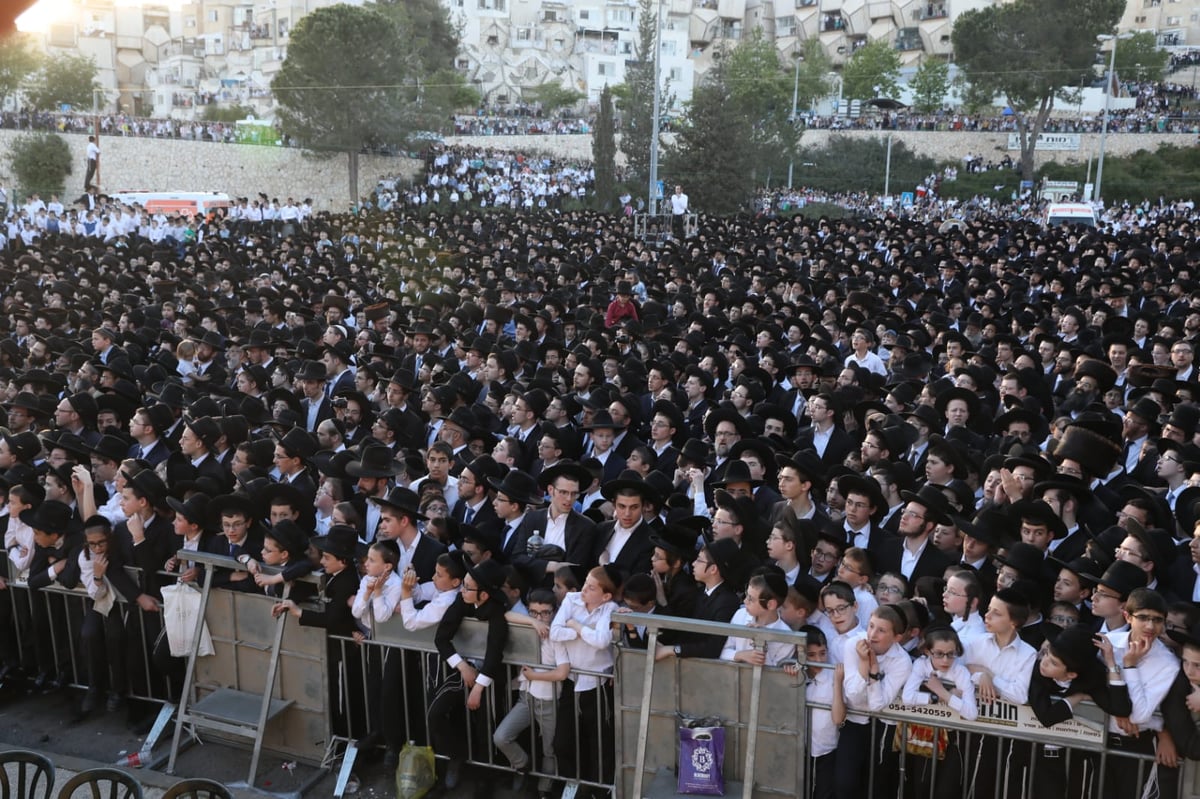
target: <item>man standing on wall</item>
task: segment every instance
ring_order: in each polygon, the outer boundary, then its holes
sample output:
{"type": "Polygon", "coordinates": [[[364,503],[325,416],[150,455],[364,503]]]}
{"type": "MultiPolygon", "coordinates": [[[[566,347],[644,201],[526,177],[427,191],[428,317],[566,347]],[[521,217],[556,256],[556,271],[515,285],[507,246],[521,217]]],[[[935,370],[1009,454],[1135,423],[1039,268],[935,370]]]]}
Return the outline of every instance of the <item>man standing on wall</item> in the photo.
{"type": "Polygon", "coordinates": [[[100,149],[95,136],[88,136],[88,142],[86,148],[86,160],[85,191],[92,187],[92,181],[98,170],[98,164],[100,156],[100,149]]]}
{"type": "Polygon", "coordinates": [[[673,235],[677,240],[682,241],[685,237],[685,225],[686,215],[688,211],[688,196],[683,192],[681,185],[676,185],[674,194],[670,197],[672,214],[672,231],[673,235]]]}

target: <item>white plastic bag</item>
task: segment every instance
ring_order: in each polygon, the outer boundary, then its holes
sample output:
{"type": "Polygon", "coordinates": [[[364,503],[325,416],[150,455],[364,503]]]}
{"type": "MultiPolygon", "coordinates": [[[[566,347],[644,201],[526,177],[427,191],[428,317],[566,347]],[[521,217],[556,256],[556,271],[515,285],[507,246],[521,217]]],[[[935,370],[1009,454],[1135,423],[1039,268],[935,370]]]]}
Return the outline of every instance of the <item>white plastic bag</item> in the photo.
{"type": "MultiPolygon", "coordinates": [[[[169,642],[170,654],[174,657],[188,657],[191,652],[197,617],[200,611],[201,595],[199,590],[185,583],[173,584],[162,587],[164,625],[169,642]]],[[[198,656],[207,656],[215,654],[206,621],[202,626],[198,656]]]]}

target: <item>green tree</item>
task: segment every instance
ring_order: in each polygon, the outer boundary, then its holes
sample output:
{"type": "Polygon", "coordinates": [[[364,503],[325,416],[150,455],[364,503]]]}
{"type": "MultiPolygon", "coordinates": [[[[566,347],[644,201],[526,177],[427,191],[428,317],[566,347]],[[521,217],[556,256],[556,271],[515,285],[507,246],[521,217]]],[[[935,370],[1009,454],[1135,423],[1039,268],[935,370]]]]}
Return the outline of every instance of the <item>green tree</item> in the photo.
{"type": "Polygon", "coordinates": [[[400,142],[418,128],[416,109],[419,90],[413,73],[415,57],[395,44],[405,38],[391,17],[365,7],[336,5],[318,9],[302,18],[291,33],[287,57],[272,84],[282,130],[308,148],[348,154],[350,197],[358,198],[358,154],[364,147],[400,142]]]}
{"type": "Polygon", "coordinates": [[[827,77],[832,68],[832,63],[823,46],[817,38],[808,38],[803,43],[800,56],[801,60],[798,79],[795,85],[798,110],[802,111],[812,107],[815,101],[829,95],[831,86],[827,77]]]}
{"type": "Polygon", "coordinates": [[[615,88],[614,93],[621,114],[620,133],[620,150],[624,154],[631,181],[643,191],[648,188],[650,167],[650,152],[653,122],[653,98],[655,86],[654,59],[658,6],[655,0],[639,0],[638,40],[635,49],[635,60],[626,67],[625,83],[615,88]]]}
{"type": "Polygon", "coordinates": [[[11,34],[0,39],[0,105],[19,88],[41,63],[41,56],[33,49],[31,39],[25,35],[11,34]]]}
{"type": "Polygon", "coordinates": [[[843,69],[843,96],[848,99],[868,100],[878,97],[894,97],[899,93],[898,81],[901,63],[898,52],[886,40],[876,40],[865,45],[854,52],[843,69]]]}
{"type": "Polygon", "coordinates": [[[696,88],[668,159],[672,182],[683,184],[695,207],[715,214],[743,208],[757,185],[773,177],[782,182],[789,161],[795,156],[799,139],[797,130],[790,118],[794,74],[782,64],[774,44],[757,32],[744,38],[733,50],[719,52],[714,64],[696,88]]]}
{"type": "Polygon", "coordinates": [[[1139,32],[1128,39],[1118,40],[1115,63],[1118,79],[1135,79],[1154,82],[1163,80],[1170,58],[1169,53],[1157,46],[1155,34],[1151,32],[1139,32]]]}
{"type": "Polygon", "coordinates": [[[95,91],[102,88],[97,80],[98,70],[93,59],[80,55],[61,54],[51,56],[44,61],[40,70],[34,75],[26,92],[26,98],[36,110],[56,110],[63,104],[73,108],[90,111],[93,106],[95,91]]]}
{"type": "Polygon", "coordinates": [[[522,98],[527,101],[539,103],[548,116],[559,109],[572,107],[587,97],[584,93],[575,89],[563,86],[555,81],[550,81],[531,88],[522,90],[522,98]]]}
{"type": "Polygon", "coordinates": [[[203,117],[205,121],[233,123],[247,118],[254,113],[253,109],[247,106],[240,105],[226,106],[220,106],[216,104],[209,104],[204,107],[203,117]]]}
{"type": "Polygon", "coordinates": [[[63,194],[65,186],[65,179],[72,171],[70,150],[65,140],[58,134],[39,134],[23,134],[13,142],[9,156],[9,160],[21,191],[26,196],[36,193],[46,197],[52,194],[63,194]]]}
{"type": "Polygon", "coordinates": [[[914,95],[914,108],[921,113],[932,113],[941,109],[950,84],[948,63],[939,59],[927,59],[920,64],[910,84],[914,95]]]}
{"type": "Polygon", "coordinates": [[[455,57],[460,45],[460,32],[453,24],[446,9],[436,0],[380,0],[371,7],[390,18],[404,34],[404,47],[419,59],[424,72],[429,75],[442,70],[453,70],[455,57]]]}
{"type": "Polygon", "coordinates": [[[754,126],[750,118],[734,111],[735,101],[726,73],[728,61],[722,58],[704,77],[694,90],[693,98],[676,130],[676,140],[666,153],[666,167],[672,182],[686,186],[690,208],[713,213],[730,213],[740,210],[754,189],[755,156],[747,143],[753,139],[754,126]]]}
{"type": "Polygon", "coordinates": [[[968,11],[959,16],[952,33],[956,62],[979,93],[1004,98],[1014,114],[1021,141],[1021,172],[1024,180],[1034,179],[1034,148],[1056,98],[1093,79],[1097,51],[1097,35],[1111,33],[1125,8],[1125,0],[1016,0],[1011,3],[968,11]]]}
{"type": "Polygon", "coordinates": [[[596,206],[599,210],[606,211],[611,209],[615,195],[616,181],[616,161],[615,123],[612,93],[607,85],[601,93],[598,111],[594,126],[593,145],[593,158],[595,177],[596,206]]]}

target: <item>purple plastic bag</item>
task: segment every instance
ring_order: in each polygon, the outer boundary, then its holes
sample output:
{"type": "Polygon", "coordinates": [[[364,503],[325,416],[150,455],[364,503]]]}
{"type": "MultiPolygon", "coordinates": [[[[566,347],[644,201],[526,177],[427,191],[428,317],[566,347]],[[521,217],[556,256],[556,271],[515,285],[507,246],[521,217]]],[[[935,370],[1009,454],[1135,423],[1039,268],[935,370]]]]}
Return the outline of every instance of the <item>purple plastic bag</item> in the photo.
{"type": "Polygon", "coordinates": [[[723,766],[725,747],[724,727],[679,727],[679,770],[677,792],[681,794],[719,796],[724,796],[723,766]]]}

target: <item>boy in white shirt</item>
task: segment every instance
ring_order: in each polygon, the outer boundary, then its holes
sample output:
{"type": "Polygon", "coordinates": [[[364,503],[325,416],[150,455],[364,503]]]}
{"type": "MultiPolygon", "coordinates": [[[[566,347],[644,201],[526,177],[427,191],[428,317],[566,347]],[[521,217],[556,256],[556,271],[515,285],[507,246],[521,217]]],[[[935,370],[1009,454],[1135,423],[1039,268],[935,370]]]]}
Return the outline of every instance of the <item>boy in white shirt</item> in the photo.
{"type": "MultiPolygon", "coordinates": [[[[781,574],[772,568],[768,568],[750,578],[742,608],[735,613],[729,624],[783,631],[790,631],[789,626],[780,618],[780,606],[787,593],[787,583],[781,574]]],[[[729,636],[719,656],[723,660],[776,667],[786,660],[793,659],[796,646],[782,642],[774,641],[766,643],[765,651],[755,647],[752,639],[736,636],[729,636]]]]}
{"type": "MultiPolygon", "coordinates": [[[[508,759],[515,771],[512,791],[519,795],[524,791],[526,776],[532,764],[531,758],[520,744],[524,732],[536,720],[542,746],[542,756],[537,769],[544,774],[556,774],[557,764],[554,748],[556,725],[556,701],[560,694],[562,681],[570,674],[570,664],[564,644],[549,639],[548,627],[557,610],[557,600],[552,590],[538,588],[529,594],[528,615],[515,623],[533,623],[536,629],[547,631],[541,640],[539,655],[541,667],[523,666],[518,681],[519,697],[493,733],[493,743],[508,759]]],[[[538,780],[538,794],[546,794],[551,788],[550,778],[543,777],[538,780]]],[[[509,611],[506,617],[512,624],[519,615],[509,611]]]]}

